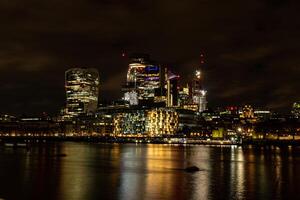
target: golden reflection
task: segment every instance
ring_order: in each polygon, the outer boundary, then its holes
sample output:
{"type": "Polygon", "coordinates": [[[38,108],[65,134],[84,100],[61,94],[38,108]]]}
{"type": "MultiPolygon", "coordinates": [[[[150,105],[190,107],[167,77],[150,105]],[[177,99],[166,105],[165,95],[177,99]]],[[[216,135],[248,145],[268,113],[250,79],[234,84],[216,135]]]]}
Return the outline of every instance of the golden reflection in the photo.
{"type": "Polygon", "coordinates": [[[180,161],[184,160],[185,155],[184,153],[184,149],[175,148],[171,146],[159,145],[148,145],[147,152],[147,169],[148,173],[146,177],[145,190],[145,197],[149,199],[155,199],[159,198],[163,194],[163,199],[183,199],[184,197],[182,191],[184,180],[184,173],[179,171],[184,167],[184,163],[180,161]]]}
{"type": "Polygon", "coordinates": [[[192,184],[191,182],[192,187],[191,191],[190,191],[192,199],[208,199],[209,195],[209,191],[211,186],[211,174],[212,162],[209,160],[214,159],[211,154],[211,148],[200,148],[201,150],[197,148],[195,148],[195,153],[189,154],[187,154],[191,156],[186,158],[194,163],[191,164],[198,166],[201,170],[199,173],[194,174],[191,176],[192,180],[192,184]]]}
{"type": "Polygon", "coordinates": [[[297,194],[300,177],[297,173],[299,168],[298,157],[300,149],[296,148],[257,147],[253,148],[232,146],[228,147],[213,147],[197,145],[193,146],[141,144],[103,144],[62,143],[54,145],[34,147],[28,153],[23,149],[4,149],[0,156],[4,162],[0,166],[0,177],[4,177],[3,180],[14,180],[11,182],[3,181],[2,186],[6,199],[21,199],[15,192],[20,188],[25,191],[27,199],[43,199],[44,195],[49,199],[80,199],[131,199],[249,199],[293,199],[293,195],[297,194]],[[194,173],[188,173],[184,171],[185,167],[196,165],[201,171],[194,173]],[[56,154],[66,154],[66,157],[57,157],[56,154]],[[12,185],[16,186],[13,191],[8,191],[12,185]],[[13,165],[16,169],[10,169],[13,165]]]}
{"type": "Polygon", "coordinates": [[[244,155],[241,149],[237,149],[235,152],[236,158],[236,172],[235,176],[236,182],[236,187],[235,192],[236,190],[237,196],[236,194],[237,199],[243,199],[245,198],[244,194],[245,188],[245,162],[244,155]]]}
{"type": "Polygon", "coordinates": [[[70,199],[74,200],[89,199],[97,197],[98,193],[96,192],[99,190],[103,190],[103,193],[112,196],[110,190],[106,190],[107,186],[113,191],[117,187],[119,179],[119,174],[117,169],[120,164],[119,163],[120,148],[116,145],[112,145],[100,144],[102,145],[90,144],[88,145],[76,143],[70,143],[66,145],[63,151],[67,156],[61,159],[61,176],[59,196],[63,199],[70,199]],[[109,173],[109,176],[103,175],[109,173]]]}

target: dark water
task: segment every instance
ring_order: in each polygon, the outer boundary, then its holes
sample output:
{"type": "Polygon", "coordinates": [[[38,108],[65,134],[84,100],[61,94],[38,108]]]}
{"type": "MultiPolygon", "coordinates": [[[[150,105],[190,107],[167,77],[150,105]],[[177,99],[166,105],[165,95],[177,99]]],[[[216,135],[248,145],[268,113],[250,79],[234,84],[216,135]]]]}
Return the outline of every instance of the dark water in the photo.
{"type": "Polygon", "coordinates": [[[62,199],[66,200],[105,199],[126,199],[130,200],[139,199],[300,199],[300,148],[261,148],[249,147],[245,148],[237,147],[182,146],[158,145],[110,144],[63,143],[56,143],[33,148],[29,153],[24,149],[0,148],[0,199],[62,199]],[[187,173],[180,169],[196,164],[202,171],[194,173],[187,173]],[[54,156],[59,153],[66,153],[66,157],[54,156]]]}

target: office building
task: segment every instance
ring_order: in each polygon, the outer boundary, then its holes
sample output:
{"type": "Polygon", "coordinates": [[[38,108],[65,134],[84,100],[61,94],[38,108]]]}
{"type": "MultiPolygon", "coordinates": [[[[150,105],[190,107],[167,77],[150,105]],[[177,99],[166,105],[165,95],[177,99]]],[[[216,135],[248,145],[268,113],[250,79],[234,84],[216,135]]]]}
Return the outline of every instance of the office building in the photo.
{"type": "Polygon", "coordinates": [[[295,102],[292,107],[292,113],[295,118],[299,118],[300,116],[300,102],[295,102]]]}
{"type": "Polygon", "coordinates": [[[146,102],[154,102],[155,97],[162,96],[164,83],[164,72],[163,68],[151,61],[148,55],[140,54],[136,54],[131,57],[127,74],[127,78],[125,86],[122,88],[124,92],[124,100],[128,101],[131,105],[135,105],[142,104],[146,102]]]}
{"type": "Polygon", "coordinates": [[[99,75],[97,70],[92,68],[73,68],[65,71],[65,81],[66,99],[65,118],[71,118],[83,114],[93,113],[97,110],[99,90],[99,75]]]}
{"type": "Polygon", "coordinates": [[[167,98],[166,105],[169,107],[178,106],[178,84],[179,76],[174,74],[169,70],[165,70],[167,71],[166,76],[167,83],[166,85],[167,91],[166,100],[167,98]]]}
{"type": "Polygon", "coordinates": [[[194,77],[191,84],[191,91],[192,99],[192,103],[197,105],[198,107],[198,111],[201,112],[202,112],[207,109],[207,102],[206,97],[207,91],[203,89],[201,72],[200,70],[196,70],[194,77]]]}

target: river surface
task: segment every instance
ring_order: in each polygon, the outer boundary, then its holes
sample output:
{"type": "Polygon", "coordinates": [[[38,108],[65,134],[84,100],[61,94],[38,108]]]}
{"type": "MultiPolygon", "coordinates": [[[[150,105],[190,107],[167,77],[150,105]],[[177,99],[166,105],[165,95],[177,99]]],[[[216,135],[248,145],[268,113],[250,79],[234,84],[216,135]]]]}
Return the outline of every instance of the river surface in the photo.
{"type": "Polygon", "coordinates": [[[83,200],[96,199],[123,199],[127,200],[144,199],[170,199],[174,200],[181,199],[300,199],[300,148],[290,147],[279,148],[275,147],[257,147],[249,146],[245,147],[229,146],[183,146],[152,144],[96,144],[64,142],[40,145],[28,151],[24,148],[15,149],[8,147],[0,147],[0,199],[10,200],[17,199],[28,199],[32,200],[39,199],[83,200]],[[199,166],[200,172],[188,173],[183,170],[186,166],[199,166]],[[66,154],[66,156],[59,156],[59,154],[66,154]]]}

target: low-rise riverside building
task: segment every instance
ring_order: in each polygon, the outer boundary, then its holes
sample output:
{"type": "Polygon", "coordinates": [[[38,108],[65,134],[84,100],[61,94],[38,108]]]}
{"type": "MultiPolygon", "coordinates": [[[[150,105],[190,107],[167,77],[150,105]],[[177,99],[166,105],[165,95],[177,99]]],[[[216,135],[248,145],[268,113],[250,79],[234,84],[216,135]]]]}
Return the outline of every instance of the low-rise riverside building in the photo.
{"type": "Polygon", "coordinates": [[[174,135],[178,132],[178,115],[175,109],[171,108],[139,108],[137,109],[130,109],[125,112],[116,114],[114,118],[114,134],[117,136],[139,136],[156,137],[174,135]]]}

